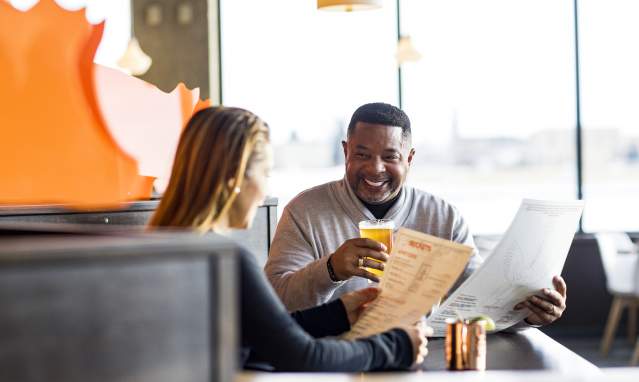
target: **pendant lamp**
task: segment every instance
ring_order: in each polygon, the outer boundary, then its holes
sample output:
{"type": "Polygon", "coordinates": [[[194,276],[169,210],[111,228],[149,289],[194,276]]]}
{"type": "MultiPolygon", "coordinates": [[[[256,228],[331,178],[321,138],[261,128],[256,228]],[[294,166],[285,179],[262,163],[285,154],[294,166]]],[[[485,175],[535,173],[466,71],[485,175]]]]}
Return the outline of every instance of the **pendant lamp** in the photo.
{"type": "Polygon", "coordinates": [[[137,76],[145,74],[152,64],[152,60],[141,48],[138,41],[134,36],[130,40],[125,52],[123,56],[119,59],[117,63],[119,67],[130,74],[137,76]]]}
{"type": "MultiPolygon", "coordinates": [[[[130,29],[130,39],[123,55],[117,62],[118,67],[130,75],[139,76],[144,75],[149,69],[152,63],[152,59],[142,50],[138,41],[135,37],[134,26],[133,0],[129,5],[130,29]]],[[[155,26],[161,21],[161,13],[158,13],[158,9],[162,10],[156,6],[152,5],[147,8],[146,20],[147,24],[155,26]],[[156,23],[152,25],[151,20],[156,23]]]]}
{"type": "Polygon", "coordinates": [[[412,62],[417,61],[421,59],[421,55],[415,48],[409,36],[400,36],[397,47],[396,57],[398,65],[401,65],[407,62],[412,62]]]}
{"type": "Polygon", "coordinates": [[[361,10],[368,10],[372,9],[381,8],[382,4],[382,0],[317,0],[317,8],[321,10],[340,11],[344,11],[349,12],[361,10]]]}

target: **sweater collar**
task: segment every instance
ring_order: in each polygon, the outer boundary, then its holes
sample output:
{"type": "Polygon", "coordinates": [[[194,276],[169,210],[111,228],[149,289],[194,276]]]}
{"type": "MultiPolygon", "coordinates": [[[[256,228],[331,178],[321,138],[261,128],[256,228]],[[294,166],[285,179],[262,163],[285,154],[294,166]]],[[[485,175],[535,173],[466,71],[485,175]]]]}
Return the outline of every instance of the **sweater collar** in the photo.
{"type": "MultiPolygon", "coordinates": [[[[357,227],[359,221],[375,219],[373,215],[364,205],[356,195],[350,186],[345,175],[342,180],[337,182],[334,190],[336,198],[346,213],[357,227]]],[[[404,185],[401,190],[399,198],[386,214],[384,218],[393,220],[397,229],[405,224],[404,223],[409,215],[412,208],[412,189],[404,185]]]]}

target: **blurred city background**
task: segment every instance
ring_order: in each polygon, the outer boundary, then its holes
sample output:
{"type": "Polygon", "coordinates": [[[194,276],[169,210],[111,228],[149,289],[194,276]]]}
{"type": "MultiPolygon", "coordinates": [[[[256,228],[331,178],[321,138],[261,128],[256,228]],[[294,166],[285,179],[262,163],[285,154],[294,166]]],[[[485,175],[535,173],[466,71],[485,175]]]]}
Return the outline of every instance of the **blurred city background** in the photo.
{"type": "MultiPolygon", "coordinates": [[[[381,9],[367,12],[317,12],[315,0],[220,0],[221,101],[226,105],[245,107],[257,113],[271,125],[275,149],[275,164],[270,193],[280,200],[280,213],[289,200],[308,187],[343,177],[342,139],[352,112],[363,103],[378,101],[400,104],[412,119],[414,147],[417,153],[408,179],[412,185],[444,197],[460,208],[476,234],[503,233],[522,198],[569,199],[577,198],[576,80],[573,0],[414,0],[386,1],[381,9]],[[398,74],[398,34],[409,38],[419,57],[401,65],[401,78],[398,74]]],[[[610,230],[639,231],[639,102],[639,3],[635,0],[581,0],[579,12],[583,194],[586,204],[583,226],[585,231],[610,230]]],[[[95,61],[115,68],[131,37],[131,0],[59,0],[60,4],[74,10],[88,4],[88,18],[95,23],[106,18],[105,36],[95,61]]],[[[28,8],[35,0],[11,0],[17,6],[28,8]]]]}

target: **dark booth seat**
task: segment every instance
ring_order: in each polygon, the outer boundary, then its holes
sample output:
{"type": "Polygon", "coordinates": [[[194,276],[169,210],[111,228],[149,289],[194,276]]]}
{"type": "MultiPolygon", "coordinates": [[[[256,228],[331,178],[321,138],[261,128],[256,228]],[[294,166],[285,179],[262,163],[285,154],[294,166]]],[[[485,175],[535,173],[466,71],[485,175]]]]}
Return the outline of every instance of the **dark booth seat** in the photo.
{"type": "Polygon", "coordinates": [[[128,237],[69,235],[51,237],[45,235],[10,237],[5,235],[0,242],[0,380],[5,381],[232,381],[237,348],[237,325],[235,245],[228,240],[214,235],[204,237],[188,234],[145,234],[128,237]]]}
{"type": "MultiPolygon", "coordinates": [[[[121,210],[79,211],[59,206],[38,206],[0,207],[0,359],[0,381],[231,381],[236,363],[237,318],[235,244],[215,234],[200,235],[167,232],[145,233],[144,227],[160,201],[153,200],[128,203],[121,210]]],[[[276,199],[270,198],[259,209],[252,229],[235,232],[230,236],[255,254],[265,264],[276,223],[276,199]]]]}
{"type": "MultiPolygon", "coordinates": [[[[114,210],[104,210],[80,211],[52,205],[44,206],[0,206],[0,236],[3,232],[13,231],[13,235],[19,232],[23,234],[51,231],[60,232],[69,231],[79,233],[86,231],[93,233],[111,233],[135,231],[142,231],[159,203],[159,199],[125,203],[122,209],[114,210]]],[[[277,222],[277,198],[267,198],[259,208],[251,228],[247,230],[239,230],[231,233],[230,237],[236,240],[252,252],[263,266],[266,262],[271,240],[274,234],[277,222]]]]}

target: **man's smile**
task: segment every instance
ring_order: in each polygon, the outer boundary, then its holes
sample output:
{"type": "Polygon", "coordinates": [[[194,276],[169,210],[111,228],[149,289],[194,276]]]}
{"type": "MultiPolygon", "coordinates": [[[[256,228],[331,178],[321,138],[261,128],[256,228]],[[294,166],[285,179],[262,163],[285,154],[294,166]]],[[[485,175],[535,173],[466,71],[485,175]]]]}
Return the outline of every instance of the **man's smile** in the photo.
{"type": "Polygon", "coordinates": [[[372,187],[380,188],[381,187],[388,181],[385,180],[379,180],[379,181],[367,179],[368,178],[364,178],[364,182],[368,185],[372,187]]]}

